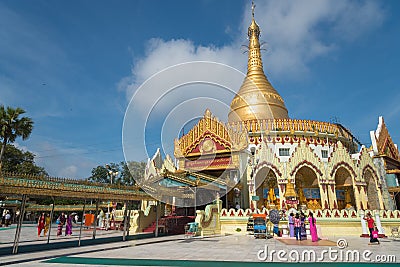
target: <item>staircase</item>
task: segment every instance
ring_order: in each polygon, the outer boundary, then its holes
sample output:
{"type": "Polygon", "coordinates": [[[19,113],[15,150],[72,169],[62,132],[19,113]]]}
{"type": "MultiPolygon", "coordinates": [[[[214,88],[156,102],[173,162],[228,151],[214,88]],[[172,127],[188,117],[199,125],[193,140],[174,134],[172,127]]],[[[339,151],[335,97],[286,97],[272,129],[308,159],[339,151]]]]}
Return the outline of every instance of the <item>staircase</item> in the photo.
{"type": "MultiPolygon", "coordinates": [[[[168,234],[184,234],[184,229],[185,225],[189,222],[194,222],[195,219],[194,216],[165,216],[167,217],[160,218],[159,221],[159,227],[162,228],[167,231],[168,234]]],[[[143,232],[148,233],[154,233],[156,229],[156,221],[153,221],[150,225],[143,230],[143,232]]]]}
{"type": "Polygon", "coordinates": [[[156,221],[152,222],[149,226],[144,229],[143,228],[143,232],[148,233],[154,233],[156,228],[156,222],[154,222],[156,221]]]}

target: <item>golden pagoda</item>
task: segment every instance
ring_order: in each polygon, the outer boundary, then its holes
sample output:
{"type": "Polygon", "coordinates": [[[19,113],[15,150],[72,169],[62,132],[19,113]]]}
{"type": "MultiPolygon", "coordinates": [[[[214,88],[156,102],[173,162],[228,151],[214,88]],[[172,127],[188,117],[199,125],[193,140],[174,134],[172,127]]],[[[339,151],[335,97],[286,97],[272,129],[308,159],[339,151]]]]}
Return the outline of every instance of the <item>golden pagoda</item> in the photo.
{"type": "Polygon", "coordinates": [[[260,29],[254,18],[254,3],[252,6],[252,21],[248,29],[249,46],[248,47],[248,59],[247,74],[239,91],[232,101],[230,107],[230,112],[228,116],[229,123],[233,122],[253,120],[272,119],[284,119],[288,118],[288,112],[285,106],[283,99],[270,83],[264,73],[260,48],[260,43],[259,39],[260,33],[260,29]]]}
{"type": "MultiPolygon", "coordinates": [[[[351,210],[374,210],[395,209],[396,204],[400,202],[398,182],[400,170],[400,153],[390,137],[382,118],[380,118],[377,131],[371,134],[372,148],[363,147],[350,131],[339,123],[289,118],[283,99],[270,83],[264,73],[260,45],[260,28],[254,19],[254,2],[252,8],[252,17],[248,32],[249,40],[247,74],[231,104],[227,124],[220,121],[207,109],[204,115],[188,133],[175,140],[174,154],[178,163],[176,167],[171,158],[165,160],[164,165],[169,167],[174,176],[169,178],[168,183],[173,184],[173,179],[183,181],[178,174],[183,172],[188,173],[188,177],[199,177],[208,181],[217,181],[221,178],[223,188],[216,191],[227,209],[237,203],[244,208],[261,208],[272,204],[281,209],[286,209],[291,207],[315,210],[345,210],[346,219],[355,214],[347,214],[351,210]]],[[[150,159],[146,176],[151,179],[160,175],[159,167],[150,159]]]]}

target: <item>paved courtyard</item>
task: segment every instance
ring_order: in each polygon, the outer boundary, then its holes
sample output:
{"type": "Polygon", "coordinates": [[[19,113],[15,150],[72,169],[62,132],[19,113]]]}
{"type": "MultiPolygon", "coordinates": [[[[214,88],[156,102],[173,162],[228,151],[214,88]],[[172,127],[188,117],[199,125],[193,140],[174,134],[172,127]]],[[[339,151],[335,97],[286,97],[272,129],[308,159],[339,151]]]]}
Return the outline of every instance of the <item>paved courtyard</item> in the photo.
{"type": "MultiPolygon", "coordinates": [[[[21,229],[20,240],[20,246],[29,245],[46,244],[48,237],[44,237],[42,232],[39,238],[37,236],[37,224],[23,224],[21,229]]],[[[79,237],[80,230],[79,225],[73,226],[72,236],[65,236],[65,226],[61,236],[57,237],[57,225],[53,223],[51,230],[50,239],[50,243],[56,243],[68,241],[78,241],[79,237]]],[[[16,224],[12,224],[11,226],[7,227],[0,227],[0,249],[3,248],[12,246],[14,241],[16,229],[16,224]]],[[[96,237],[98,238],[105,237],[122,236],[123,232],[118,230],[96,230],[96,237]]],[[[92,239],[93,233],[93,228],[89,229],[83,226],[81,236],[81,240],[88,240],[92,239]]]]}
{"type": "Polygon", "coordinates": [[[368,238],[332,236],[318,242],[288,240],[270,239],[256,239],[248,235],[232,235],[201,238],[186,238],[182,235],[143,239],[123,242],[108,243],[97,245],[19,254],[0,257],[0,264],[11,266],[111,266],[232,266],[261,265],[265,266],[266,262],[279,262],[283,263],[294,262],[334,262],[338,263],[349,262],[353,263],[360,262],[376,263],[381,262],[395,262],[400,263],[400,242],[389,239],[381,239],[380,245],[369,245],[368,238]],[[340,240],[338,248],[337,240],[340,240]]]}

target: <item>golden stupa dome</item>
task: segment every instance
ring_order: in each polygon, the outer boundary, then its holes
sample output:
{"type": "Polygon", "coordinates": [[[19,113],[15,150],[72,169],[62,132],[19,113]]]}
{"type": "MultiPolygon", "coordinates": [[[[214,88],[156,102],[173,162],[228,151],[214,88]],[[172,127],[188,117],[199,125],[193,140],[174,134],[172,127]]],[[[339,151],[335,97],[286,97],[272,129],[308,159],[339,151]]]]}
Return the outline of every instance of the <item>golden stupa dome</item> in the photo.
{"type": "Polygon", "coordinates": [[[259,40],[260,30],[254,18],[254,5],[252,21],[248,29],[249,44],[248,51],[248,63],[247,74],[240,89],[232,101],[230,107],[230,111],[228,117],[229,122],[233,122],[277,118],[288,118],[288,112],[285,106],[283,99],[270,83],[264,73],[260,49],[260,44],[259,40]]]}

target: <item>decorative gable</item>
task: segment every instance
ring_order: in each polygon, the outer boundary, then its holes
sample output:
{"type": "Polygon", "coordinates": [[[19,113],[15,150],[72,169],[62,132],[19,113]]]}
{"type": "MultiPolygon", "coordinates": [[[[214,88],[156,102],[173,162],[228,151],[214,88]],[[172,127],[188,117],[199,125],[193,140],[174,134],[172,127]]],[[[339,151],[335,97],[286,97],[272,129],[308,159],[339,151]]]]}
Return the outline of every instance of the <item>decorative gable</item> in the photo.
{"type": "Polygon", "coordinates": [[[175,157],[180,158],[190,156],[196,156],[209,154],[228,153],[235,151],[239,151],[247,148],[248,144],[247,132],[243,130],[228,127],[211,114],[211,112],[207,109],[204,115],[194,127],[185,135],[179,139],[175,139],[174,146],[175,144],[174,153],[175,157]]]}
{"type": "Polygon", "coordinates": [[[294,178],[294,177],[296,173],[301,167],[306,165],[313,169],[319,176],[320,177],[322,177],[323,173],[322,174],[323,164],[316,154],[313,151],[304,141],[301,141],[299,145],[300,146],[297,146],[294,152],[289,160],[288,165],[289,175],[294,178]]]}
{"type": "Polygon", "coordinates": [[[385,123],[383,117],[379,117],[379,123],[376,131],[375,132],[371,132],[371,136],[373,147],[374,153],[380,155],[384,155],[398,161],[400,160],[399,152],[397,148],[397,147],[392,140],[385,123]]]}

